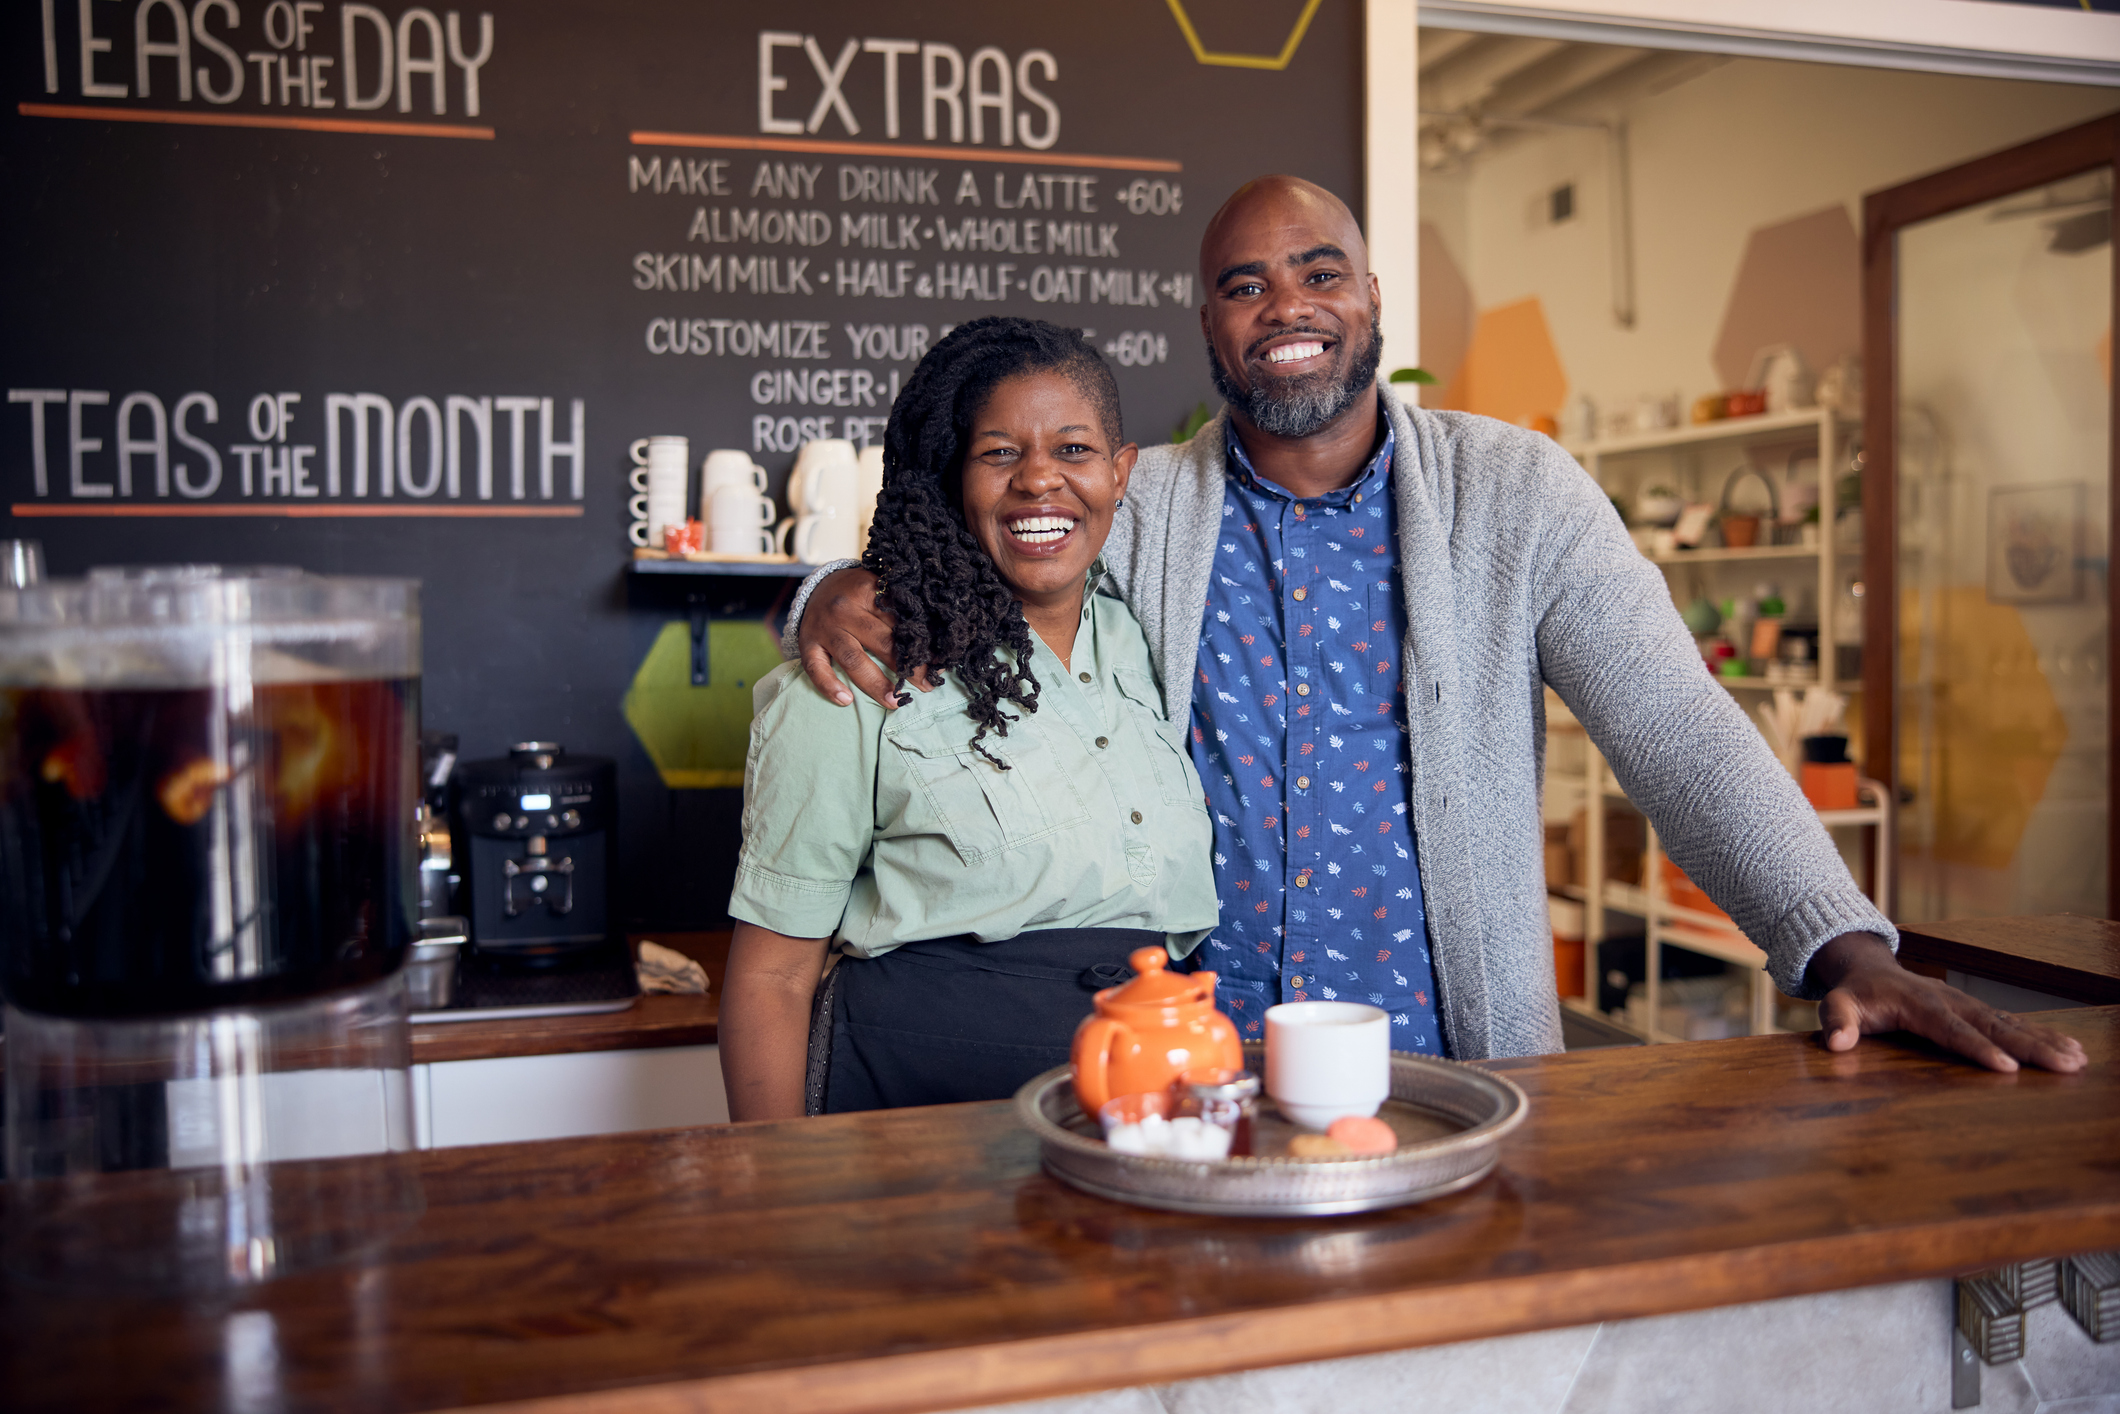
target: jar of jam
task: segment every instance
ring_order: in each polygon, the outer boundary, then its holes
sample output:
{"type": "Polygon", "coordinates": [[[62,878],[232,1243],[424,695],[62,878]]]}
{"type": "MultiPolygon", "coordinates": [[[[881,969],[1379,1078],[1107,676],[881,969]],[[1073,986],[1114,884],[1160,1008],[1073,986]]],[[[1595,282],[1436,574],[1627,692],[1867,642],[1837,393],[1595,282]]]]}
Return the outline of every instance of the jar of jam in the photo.
{"type": "Polygon", "coordinates": [[[1231,1157],[1252,1156],[1255,1113],[1261,1088],[1260,1079],[1252,1072],[1209,1067],[1184,1071],[1178,1080],[1179,1114],[1193,1116],[1231,1132],[1229,1153],[1231,1157]]]}

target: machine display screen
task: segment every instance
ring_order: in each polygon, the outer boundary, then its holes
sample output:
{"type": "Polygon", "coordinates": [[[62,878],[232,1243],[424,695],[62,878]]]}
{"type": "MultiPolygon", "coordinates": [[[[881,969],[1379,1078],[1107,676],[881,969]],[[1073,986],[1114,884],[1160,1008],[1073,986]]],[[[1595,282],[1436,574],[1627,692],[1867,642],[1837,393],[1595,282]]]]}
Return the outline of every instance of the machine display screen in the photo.
{"type": "Polygon", "coordinates": [[[538,794],[526,794],[520,797],[520,808],[525,811],[537,811],[548,810],[553,800],[549,794],[540,793],[538,794]]]}

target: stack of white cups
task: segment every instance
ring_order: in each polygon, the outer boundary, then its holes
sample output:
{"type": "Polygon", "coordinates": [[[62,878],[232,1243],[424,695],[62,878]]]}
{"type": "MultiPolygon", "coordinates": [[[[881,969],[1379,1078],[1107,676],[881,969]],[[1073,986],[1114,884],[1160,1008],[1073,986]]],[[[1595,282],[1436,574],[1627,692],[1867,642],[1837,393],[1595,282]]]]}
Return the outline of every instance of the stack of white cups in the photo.
{"type": "Polygon", "coordinates": [[[853,443],[843,439],[821,439],[806,443],[799,452],[789,481],[788,497],[797,517],[781,526],[779,546],[802,563],[817,564],[860,555],[862,527],[858,502],[861,470],[853,443]]]}
{"type": "Polygon", "coordinates": [[[766,471],[741,450],[722,449],[711,452],[702,463],[701,519],[708,524],[708,548],[716,554],[773,554],[775,541],[771,530],[777,511],[766,491],[766,471]]]}
{"type": "Polygon", "coordinates": [[[635,440],[628,451],[635,466],[629,477],[635,493],[628,502],[632,520],[628,535],[635,546],[663,549],[665,527],[683,526],[686,516],[689,466],[688,439],[683,436],[656,436],[635,440]]]}

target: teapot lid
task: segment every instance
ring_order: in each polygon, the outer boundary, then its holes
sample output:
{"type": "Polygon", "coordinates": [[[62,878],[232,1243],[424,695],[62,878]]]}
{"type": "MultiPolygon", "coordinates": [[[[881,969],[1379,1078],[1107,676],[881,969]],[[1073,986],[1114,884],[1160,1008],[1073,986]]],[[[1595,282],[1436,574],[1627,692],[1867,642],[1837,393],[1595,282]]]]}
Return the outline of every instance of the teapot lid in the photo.
{"type": "Polygon", "coordinates": [[[1132,980],[1099,995],[1099,1001],[1128,1005],[1160,1006],[1198,999],[1200,976],[1174,973],[1168,970],[1168,953],[1163,947],[1145,947],[1129,953],[1128,962],[1137,975],[1132,980]]]}

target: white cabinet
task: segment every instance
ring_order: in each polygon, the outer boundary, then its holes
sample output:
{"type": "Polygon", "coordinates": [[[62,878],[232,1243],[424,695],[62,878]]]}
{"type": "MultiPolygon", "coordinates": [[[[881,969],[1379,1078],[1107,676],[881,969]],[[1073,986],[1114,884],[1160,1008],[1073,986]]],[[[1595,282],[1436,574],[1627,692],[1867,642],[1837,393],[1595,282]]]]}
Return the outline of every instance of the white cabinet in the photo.
{"type": "MultiPolygon", "coordinates": [[[[1749,579],[1781,568],[1805,580],[1786,585],[1791,607],[1806,597],[1815,612],[1818,674],[1843,694],[1859,690],[1859,680],[1833,677],[1845,658],[1840,647],[1859,641],[1860,548],[1843,540],[1854,526],[1835,522],[1836,485],[1853,425],[1827,410],[1814,410],[1716,422],[1586,445],[1571,450],[1607,491],[1631,502],[1652,488],[1670,488],[1683,502],[1717,502],[1735,466],[1756,468],[1775,484],[1779,501],[1801,493],[1820,507],[1819,528],[1803,543],[1645,552],[1666,574],[1676,602],[1743,592],[1749,579]]],[[[1764,968],[1766,955],[1719,913],[1685,906],[1669,896],[1656,831],[1644,825],[1641,876],[1627,880],[1608,879],[1607,802],[1631,807],[1607,765],[1560,701],[1548,693],[1547,820],[1558,824],[1583,811],[1581,884],[1549,883],[1551,891],[1584,904],[1586,996],[1564,1004],[1593,1011],[1599,994],[1598,941],[1612,934],[1607,915],[1618,913],[1641,919],[1645,938],[1643,1007],[1628,1028],[1650,1041],[1688,1039],[1664,1029],[1662,949],[1678,947],[1747,971],[1744,1030],[1761,1035],[1776,1029],[1777,993],[1764,968]]],[[[1882,896],[1892,856],[1890,805],[1883,787],[1864,779],[1859,808],[1821,815],[1851,859],[1860,854],[1860,838],[1841,831],[1874,829],[1875,894],[1882,896]]],[[[1750,714],[1771,687],[1806,685],[1752,676],[1718,678],[1750,714]]]]}
{"type": "Polygon", "coordinates": [[[596,1051],[427,1063],[412,1067],[418,1146],[425,1148],[563,1138],[728,1122],[728,1110],[717,1045],[596,1051]]]}

